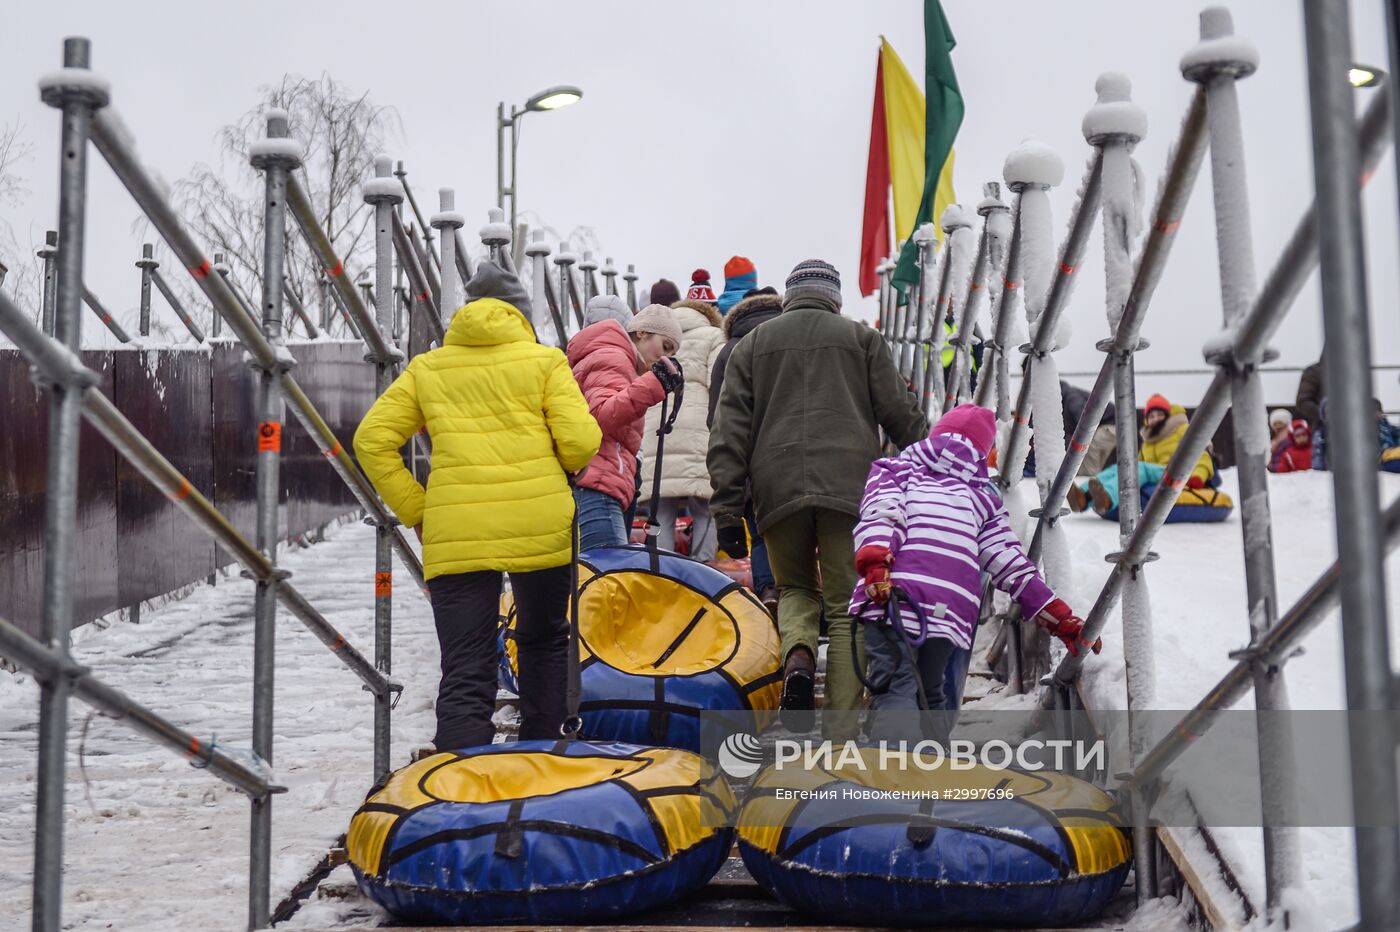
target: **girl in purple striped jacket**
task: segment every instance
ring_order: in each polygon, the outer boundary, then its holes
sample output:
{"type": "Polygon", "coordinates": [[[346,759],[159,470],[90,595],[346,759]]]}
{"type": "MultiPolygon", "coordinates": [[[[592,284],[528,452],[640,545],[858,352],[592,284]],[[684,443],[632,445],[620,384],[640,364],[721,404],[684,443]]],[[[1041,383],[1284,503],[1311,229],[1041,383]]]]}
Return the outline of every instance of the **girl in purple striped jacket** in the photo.
{"type": "MultiPolygon", "coordinates": [[[[854,534],[857,570],[860,575],[850,606],[852,616],[872,617],[872,602],[883,608],[894,584],[922,608],[927,639],[914,651],[929,710],[943,708],[944,667],[955,648],[970,649],[979,613],[982,572],[1020,603],[1024,615],[1063,641],[1073,655],[1086,648],[1099,651],[1099,641],[1090,646],[1083,639],[1083,622],[1047,585],[1013,533],[1006,508],[988,482],[987,457],[995,439],[995,420],[990,410],[966,403],[943,415],[927,438],[908,447],[898,457],[876,460],[869,473],[854,534]]],[[[917,710],[916,678],[901,657],[897,633],[878,623],[875,633],[867,628],[866,647],[873,681],[889,680],[889,688],[871,697],[872,710],[917,710]]],[[[900,603],[900,619],[911,637],[919,637],[921,622],[913,607],[900,603]]],[[[929,737],[945,742],[951,721],[933,725],[929,737]]]]}

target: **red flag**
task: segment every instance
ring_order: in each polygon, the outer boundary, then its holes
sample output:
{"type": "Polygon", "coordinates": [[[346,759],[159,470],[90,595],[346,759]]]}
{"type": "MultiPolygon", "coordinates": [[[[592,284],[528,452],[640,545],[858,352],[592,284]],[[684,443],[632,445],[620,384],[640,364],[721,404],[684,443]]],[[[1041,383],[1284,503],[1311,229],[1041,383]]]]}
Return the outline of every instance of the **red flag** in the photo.
{"type": "Polygon", "coordinates": [[[891,183],[890,161],[885,112],[882,62],[877,55],[877,63],[867,173],[858,281],[861,294],[868,296],[878,290],[880,281],[877,266],[891,253],[889,205],[888,199],[891,183]]]}

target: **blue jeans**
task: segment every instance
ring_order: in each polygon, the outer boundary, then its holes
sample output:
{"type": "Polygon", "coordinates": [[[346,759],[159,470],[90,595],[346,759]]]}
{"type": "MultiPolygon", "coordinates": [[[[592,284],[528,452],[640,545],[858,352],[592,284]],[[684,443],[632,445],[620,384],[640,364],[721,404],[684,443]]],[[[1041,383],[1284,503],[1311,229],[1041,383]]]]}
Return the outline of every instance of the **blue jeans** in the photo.
{"type": "Polygon", "coordinates": [[[577,510],[581,552],[608,545],[622,545],[627,543],[627,533],[624,527],[622,505],[611,496],[599,491],[585,488],[575,488],[574,493],[577,510]]]}
{"type": "Polygon", "coordinates": [[[746,505],[745,518],[751,539],[750,553],[753,589],[757,593],[762,593],[765,588],[776,585],[768,559],[767,548],[758,530],[756,519],[752,504],[746,505]]]}

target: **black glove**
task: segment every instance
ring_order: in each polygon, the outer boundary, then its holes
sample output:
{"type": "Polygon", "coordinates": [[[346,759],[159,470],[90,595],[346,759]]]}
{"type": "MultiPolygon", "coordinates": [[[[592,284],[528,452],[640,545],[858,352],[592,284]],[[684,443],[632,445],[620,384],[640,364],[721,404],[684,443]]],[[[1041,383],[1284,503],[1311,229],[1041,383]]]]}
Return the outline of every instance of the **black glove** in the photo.
{"type": "Polygon", "coordinates": [[[651,370],[667,393],[674,394],[682,388],[684,383],[683,374],[678,362],[672,357],[661,357],[652,365],[651,370]]]}
{"type": "Polygon", "coordinates": [[[749,552],[744,526],[739,523],[726,526],[721,526],[716,528],[717,542],[720,548],[732,558],[738,559],[748,556],[749,552]]]}

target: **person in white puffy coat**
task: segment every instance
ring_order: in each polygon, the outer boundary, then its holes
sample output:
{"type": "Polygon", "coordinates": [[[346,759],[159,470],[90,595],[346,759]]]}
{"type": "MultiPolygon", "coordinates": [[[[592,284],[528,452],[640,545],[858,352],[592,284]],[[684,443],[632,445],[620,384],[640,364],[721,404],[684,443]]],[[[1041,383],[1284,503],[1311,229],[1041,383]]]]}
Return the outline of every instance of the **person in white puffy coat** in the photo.
{"type": "MultiPolygon", "coordinates": [[[[693,520],[690,557],[703,561],[716,557],[716,531],[708,509],[712,489],[706,462],[710,431],[707,425],[710,382],[714,364],[726,341],[722,326],[722,317],[714,304],[686,299],[671,306],[685,336],[676,357],[684,370],[684,400],[671,433],[666,438],[662,454],[661,499],[656,518],[660,526],[659,545],[664,549],[675,550],[675,522],[681,507],[687,508],[693,520]]],[[[660,405],[648,410],[643,440],[644,462],[640,503],[648,506],[652,497],[660,405]]]]}

